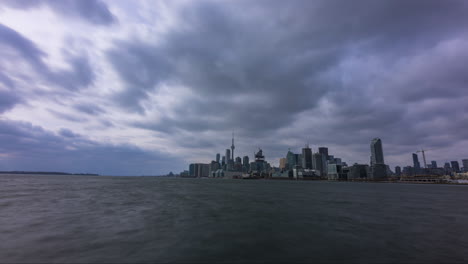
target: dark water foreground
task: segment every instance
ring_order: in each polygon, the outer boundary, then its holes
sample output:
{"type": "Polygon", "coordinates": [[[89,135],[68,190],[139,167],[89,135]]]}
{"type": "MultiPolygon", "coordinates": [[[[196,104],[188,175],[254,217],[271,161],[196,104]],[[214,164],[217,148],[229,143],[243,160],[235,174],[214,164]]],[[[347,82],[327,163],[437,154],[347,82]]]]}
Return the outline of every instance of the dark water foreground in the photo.
{"type": "Polygon", "coordinates": [[[440,263],[468,262],[468,186],[365,183],[299,182],[289,181],[190,179],[139,177],[29,176],[5,176],[0,176],[0,262],[71,262],[75,263],[118,262],[304,262],[440,263]]]}

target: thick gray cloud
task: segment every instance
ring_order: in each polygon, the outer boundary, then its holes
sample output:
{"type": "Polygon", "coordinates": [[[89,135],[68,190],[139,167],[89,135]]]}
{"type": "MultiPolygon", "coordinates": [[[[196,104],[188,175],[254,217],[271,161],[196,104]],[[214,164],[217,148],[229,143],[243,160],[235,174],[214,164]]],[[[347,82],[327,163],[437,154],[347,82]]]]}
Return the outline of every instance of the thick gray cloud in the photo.
{"type": "Polygon", "coordinates": [[[62,0],[58,1],[52,0],[2,0],[0,3],[9,7],[24,9],[35,8],[44,5],[49,7],[64,17],[73,17],[80,18],[95,24],[108,25],[116,22],[116,18],[110,11],[105,3],[99,0],[62,0]]]}
{"type": "MultiPolygon", "coordinates": [[[[279,143],[279,139],[292,138],[304,143],[292,147],[298,147],[311,140],[313,145],[332,144],[346,146],[364,155],[359,161],[367,161],[368,144],[373,137],[381,137],[387,144],[388,153],[393,153],[393,145],[409,144],[408,150],[421,146],[448,146],[467,138],[457,132],[440,129],[438,123],[427,127],[418,125],[434,118],[414,109],[426,99],[467,97],[466,49],[462,46],[466,43],[468,20],[468,6],[466,1],[445,1],[248,1],[231,3],[211,1],[192,2],[177,12],[182,21],[180,27],[166,33],[158,43],[153,44],[142,41],[121,41],[107,54],[115,69],[126,85],[126,89],[116,96],[121,106],[145,114],[146,100],[166,84],[188,87],[194,94],[179,94],[183,103],[174,105],[169,113],[161,112],[155,120],[136,122],[136,126],[169,134],[188,148],[213,148],[213,135],[224,133],[223,139],[228,138],[230,130],[236,130],[240,138],[248,142],[261,141],[274,157],[285,154],[287,144],[279,143]],[[448,134],[446,138],[437,140],[424,136],[428,131],[448,134]],[[190,140],[189,132],[202,138],[190,140]],[[355,141],[361,146],[353,149],[355,141]]],[[[460,116],[453,116],[453,124],[464,124],[467,115],[465,110],[460,116]]],[[[436,111],[444,111],[444,105],[434,104],[436,111]]],[[[454,106],[449,111],[457,111],[454,106]]]]}
{"type": "MultiPolygon", "coordinates": [[[[97,39],[82,41],[75,39],[61,43],[64,51],[66,68],[50,67],[47,48],[40,49],[28,37],[0,24],[0,56],[0,112],[11,113],[18,104],[26,102],[31,94],[38,94],[36,86],[53,87],[42,94],[51,98],[61,107],[46,106],[45,111],[53,117],[55,130],[57,122],[76,123],[75,128],[89,127],[89,133],[116,140],[128,137],[129,141],[170,151],[180,156],[182,168],[190,161],[207,161],[230,146],[230,136],[233,129],[236,134],[236,155],[251,155],[257,147],[263,147],[268,160],[274,162],[290,149],[297,152],[308,141],[316,151],[317,146],[329,146],[331,153],[350,162],[369,162],[369,143],[374,136],[382,138],[387,161],[391,166],[411,164],[411,153],[420,148],[436,148],[427,158],[442,161],[465,158],[468,139],[465,132],[468,128],[468,73],[465,66],[468,55],[468,4],[465,0],[383,1],[366,0],[352,1],[325,0],[305,1],[250,1],[183,1],[177,4],[162,3],[160,10],[153,10],[142,3],[120,6],[121,2],[107,2],[128,16],[120,18],[113,31],[93,34],[97,39]]],[[[6,1],[1,4],[28,10],[47,5],[64,17],[64,24],[68,17],[83,19],[96,24],[109,25],[117,20],[104,3],[99,1],[62,1],[58,2],[44,1],[6,1]]],[[[96,152],[104,155],[104,150],[109,151],[108,168],[112,168],[111,159],[127,159],[131,168],[154,156],[127,146],[98,145],[96,152]]],[[[79,149],[84,150],[87,140],[70,128],[64,128],[50,137],[64,149],[75,141],[83,143],[79,149]]],[[[19,123],[11,126],[33,131],[38,128],[19,123]]],[[[40,137],[48,133],[44,124],[43,132],[36,132],[40,137]]],[[[79,151],[69,151],[65,156],[72,153],[87,156],[79,151]]],[[[167,172],[172,165],[160,164],[167,172]]],[[[165,159],[156,150],[155,158],[165,159]]],[[[34,145],[23,144],[25,149],[34,145]]]]}
{"type": "Polygon", "coordinates": [[[30,40],[14,30],[4,25],[0,24],[0,47],[4,47],[0,52],[2,59],[0,62],[0,69],[5,70],[0,76],[0,81],[4,84],[10,87],[16,86],[12,79],[19,79],[29,83],[32,81],[37,84],[43,82],[49,85],[54,85],[66,90],[74,91],[91,85],[95,79],[95,75],[90,65],[89,59],[86,55],[78,56],[68,56],[67,61],[71,69],[60,69],[58,70],[52,69],[43,61],[49,56],[45,52],[41,50],[30,40]],[[23,68],[18,68],[17,65],[21,65],[23,62],[30,67],[31,72],[24,72],[23,68]]]}
{"type": "Polygon", "coordinates": [[[31,123],[7,120],[0,120],[0,157],[0,170],[60,171],[81,173],[85,172],[116,175],[157,175],[164,174],[171,170],[177,171],[182,169],[182,162],[173,156],[155,151],[148,152],[131,145],[114,145],[95,142],[75,133],[69,129],[63,128],[56,134],[41,127],[32,125],[31,123]]]}

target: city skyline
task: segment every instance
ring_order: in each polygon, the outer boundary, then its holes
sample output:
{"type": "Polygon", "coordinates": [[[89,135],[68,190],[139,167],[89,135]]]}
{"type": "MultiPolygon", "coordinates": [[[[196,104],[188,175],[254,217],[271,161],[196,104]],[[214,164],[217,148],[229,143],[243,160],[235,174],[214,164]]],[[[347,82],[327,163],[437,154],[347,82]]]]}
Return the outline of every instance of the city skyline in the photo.
{"type": "MultiPolygon", "coordinates": [[[[384,143],[385,163],[392,167],[413,165],[412,154],[424,148],[428,165],[434,160],[441,168],[446,162],[466,160],[468,145],[468,95],[465,64],[468,53],[468,6],[465,1],[416,0],[301,1],[112,1],[108,0],[68,1],[37,0],[33,1],[0,0],[0,170],[62,171],[120,175],[157,175],[185,170],[190,163],[212,161],[216,152],[224,156],[227,149],[236,157],[253,156],[260,146],[271,165],[277,168],[289,149],[298,154],[307,143],[315,153],[323,145],[349,163],[369,164],[369,141],[380,137],[384,143]],[[231,138],[235,131],[235,149],[231,138]]],[[[424,165],[420,154],[419,164],[424,165]]]]}

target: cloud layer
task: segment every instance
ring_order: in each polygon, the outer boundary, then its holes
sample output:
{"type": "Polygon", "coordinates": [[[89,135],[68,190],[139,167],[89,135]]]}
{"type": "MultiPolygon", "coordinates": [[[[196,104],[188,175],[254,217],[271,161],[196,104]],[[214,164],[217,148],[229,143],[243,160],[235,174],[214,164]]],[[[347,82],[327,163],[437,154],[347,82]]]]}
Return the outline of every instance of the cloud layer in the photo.
{"type": "MultiPolygon", "coordinates": [[[[134,2],[64,1],[56,6],[49,1],[4,1],[0,10],[8,18],[0,19],[0,112],[5,123],[33,130],[38,127],[60,138],[59,143],[65,145],[76,135],[97,145],[102,152],[131,147],[139,150],[124,155],[129,161],[126,171],[131,174],[131,168],[145,167],[152,158],[179,157],[173,161],[158,165],[157,172],[185,168],[189,162],[210,160],[230,145],[230,133],[235,130],[237,141],[236,154],[250,156],[256,147],[262,147],[273,165],[291,148],[297,152],[307,141],[315,148],[329,145],[331,153],[341,157],[349,163],[368,162],[370,139],[380,137],[383,141],[386,160],[391,166],[411,164],[411,153],[421,148],[434,148],[428,158],[443,162],[467,157],[468,138],[464,132],[468,127],[468,96],[466,67],[468,36],[468,6],[465,1],[378,1],[362,0],[353,2],[333,1],[238,1],[233,2],[205,1],[188,2],[142,1],[134,2]],[[15,28],[12,13],[16,15],[27,14],[45,25],[39,29],[30,24],[15,28]],[[60,36],[51,43],[44,41],[37,32],[50,27],[54,36],[60,36]],[[51,21],[59,21],[68,26],[47,25],[51,21]]],[[[4,148],[10,163],[24,168],[27,158],[20,155],[11,156],[12,149],[4,148]]],[[[64,157],[71,162],[78,158],[77,153],[63,147],[64,157]]],[[[101,170],[119,174],[110,164],[101,170]]],[[[109,154],[109,160],[120,158],[109,154]]],[[[36,149],[24,142],[26,148],[36,149]]],[[[27,160],[28,164],[40,163],[27,160]]]]}

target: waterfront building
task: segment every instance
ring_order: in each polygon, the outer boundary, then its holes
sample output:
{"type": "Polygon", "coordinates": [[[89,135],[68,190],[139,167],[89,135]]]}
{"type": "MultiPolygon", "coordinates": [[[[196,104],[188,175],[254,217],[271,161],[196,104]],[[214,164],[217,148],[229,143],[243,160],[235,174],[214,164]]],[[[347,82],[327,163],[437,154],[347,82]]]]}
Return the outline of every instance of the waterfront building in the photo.
{"type": "Polygon", "coordinates": [[[210,173],[210,177],[212,173],[220,169],[220,163],[215,161],[212,161],[210,164],[210,170],[209,168],[210,173]]]}
{"type": "Polygon", "coordinates": [[[226,149],[225,152],[226,162],[227,164],[230,159],[231,161],[231,150],[230,149],[226,149]]]}
{"type": "Polygon", "coordinates": [[[460,172],[460,169],[458,161],[451,161],[451,165],[453,172],[457,173],[460,172]]]}
{"type": "Polygon", "coordinates": [[[312,151],[308,144],[306,147],[302,149],[302,168],[307,169],[312,169],[312,151]]]}
{"type": "Polygon", "coordinates": [[[384,159],[382,143],[381,139],[377,138],[374,138],[371,142],[370,146],[371,150],[371,166],[374,164],[384,164],[384,159]]]}
{"type": "Polygon", "coordinates": [[[386,178],[388,176],[387,171],[387,165],[383,164],[377,164],[374,164],[370,167],[371,177],[372,180],[382,180],[386,178]]]}
{"type": "Polygon", "coordinates": [[[331,163],[333,164],[328,164],[328,172],[327,176],[328,180],[347,180],[347,175],[349,171],[347,169],[345,170],[343,166],[337,164],[331,163]]]}
{"type": "Polygon", "coordinates": [[[219,163],[220,163],[220,153],[217,153],[216,156],[216,162],[219,163]]]}
{"type": "Polygon", "coordinates": [[[437,162],[435,161],[431,161],[431,167],[433,168],[437,168],[438,166],[437,167],[437,162]]]}
{"type": "Polygon", "coordinates": [[[413,164],[414,172],[415,174],[419,174],[421,170],[419,159],[418,160],[418,155],[415,153],[413,153],[412,156],[413,160],[413,164]]]}
{"type": "Polygon", "coordinates": [[[354,165],[349,168],[348,176],[348,180],[364,180],[368,178],[369,166],[370,165],[364,164],[359,164],[355,163],[354,165]]]}
{"type": "Polygon", "coordinates": [[[191,177],[208,177],[210,173],[210,164],[196,163],[194,163],[189,165],[189,173],[191,177]]]}

